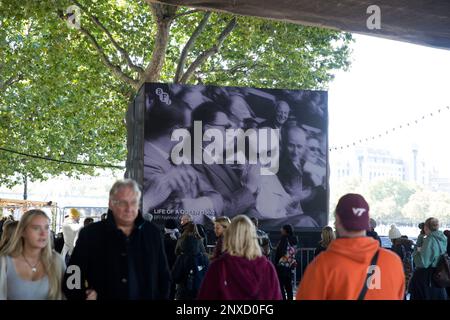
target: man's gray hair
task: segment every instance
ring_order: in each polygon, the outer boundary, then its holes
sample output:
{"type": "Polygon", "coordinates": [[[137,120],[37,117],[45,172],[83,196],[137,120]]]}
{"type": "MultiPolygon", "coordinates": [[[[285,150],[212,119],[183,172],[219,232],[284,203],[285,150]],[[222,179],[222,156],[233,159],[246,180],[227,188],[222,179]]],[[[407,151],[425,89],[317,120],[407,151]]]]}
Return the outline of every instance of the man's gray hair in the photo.
{"type": "Polygon", "coordinates": [[[193,219],[192,215],[188,214],[183,214],[181,218],[181,219],[185,218],[189,221],[187,222],[192,222],[193,220],[193,219]]]}
{"type": "Polygon", "coordinates": [[[113,197],[120,189],[125,188],[131,188],[134,192],[136,196],[137,199],[140,199],[141,195],[141,190],[140,192],[139,186],[135,180],[129,179],[124,179],[122,180],[117,180],[113,185],[110,190],[109,194],[109,198],[112,199],[113,197]]]}

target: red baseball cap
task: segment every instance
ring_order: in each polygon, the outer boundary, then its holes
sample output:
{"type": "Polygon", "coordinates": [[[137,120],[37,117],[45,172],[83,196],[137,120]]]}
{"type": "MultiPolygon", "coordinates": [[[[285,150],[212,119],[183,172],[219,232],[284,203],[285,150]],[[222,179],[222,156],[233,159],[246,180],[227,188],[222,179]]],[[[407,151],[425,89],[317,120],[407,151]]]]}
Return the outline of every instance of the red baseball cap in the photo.
{"type": "Polygon", "coordinates": [[[357,231],[366,230],[370,229],[369,220],[369,206],[367,202],[362,195],[358,194],[349,193],[341,197],[338,202],[335,212],[339,217],[342,225],[346,230],[351,231],[357,231]]]}

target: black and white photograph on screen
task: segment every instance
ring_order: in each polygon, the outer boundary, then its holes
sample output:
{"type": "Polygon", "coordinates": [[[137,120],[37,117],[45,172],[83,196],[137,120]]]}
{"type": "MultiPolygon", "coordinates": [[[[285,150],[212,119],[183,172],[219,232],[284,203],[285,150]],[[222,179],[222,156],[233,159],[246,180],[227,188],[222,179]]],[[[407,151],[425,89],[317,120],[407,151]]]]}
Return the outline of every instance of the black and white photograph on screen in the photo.
{"type": "Polygon", "coordinates": [[[319,228],[328,224],[328,160],[327,156],[328,134],[327,93],[323,91],[312,91],[181,85],[152,83],[146,84],[143,205],[144,214],[152,214],[154,222],[164,224],[165,219],[178,218],[188,213],[196,223],[205,224],[220,216],[233,217],[240,214],[258,218],[261,227],[267,230],[276,230],[288,223],[297,228],[319,228]]]}

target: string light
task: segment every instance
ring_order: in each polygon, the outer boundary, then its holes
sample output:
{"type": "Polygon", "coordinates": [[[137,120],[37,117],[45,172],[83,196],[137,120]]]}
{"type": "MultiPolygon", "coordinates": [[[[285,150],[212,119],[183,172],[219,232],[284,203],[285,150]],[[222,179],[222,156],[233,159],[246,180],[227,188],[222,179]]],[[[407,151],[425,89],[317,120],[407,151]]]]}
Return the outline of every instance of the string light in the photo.
{"type": "MultiPolygon", "coordinates": [[[[401,124],[397,126],[387,130],[385,132],[381,133],[378,134],[378,137],[382,137],[384,134],[389,135],[390,132],[394,132],[398,129],[402,129],[405,127],[409,127],[411,124],[411,122],[407,122],[406,124],[401,124]]],[[[419,118],[414,120],[414,123],[417,124],[422,120],[426,119],[428,116],[432,117],[436,114],[432,112],[428,113],[430,114],[426,114],[419,118]]],[[[369,141],[369,139],[375,140],[376,136],[371,136],[373,137],[365,138],[358,139],[359,143],[362,143],[364,139],[365,141],[369,141]]],[[[349,148],[352,144],[354,147],[357,143],[356,141],[354,142],[346,145],[346,148],[349,148]]],[[[436,110],[438,114],[439,113],[444,110],[442,109],[444,108],[440,108],[436,110]]],[[[340,148],[338,147],[333,147],[335,148],[330,148],[330,152],[332,149],[337,150],[340,148]]],[[[445,108],[450,111],[450,107],[448,104],[445,108]]],[[[344,149],[345,145],[340,146],[341,151],[342,150],[344,149]]]]}

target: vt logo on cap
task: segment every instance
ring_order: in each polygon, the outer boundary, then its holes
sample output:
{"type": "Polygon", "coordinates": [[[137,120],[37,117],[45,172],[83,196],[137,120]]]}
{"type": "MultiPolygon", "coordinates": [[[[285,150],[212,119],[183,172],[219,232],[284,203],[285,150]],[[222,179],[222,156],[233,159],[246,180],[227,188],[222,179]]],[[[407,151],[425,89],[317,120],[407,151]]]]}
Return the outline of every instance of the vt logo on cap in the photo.
{"type": "Polygon", "coordinates": [[[356,216],[360,217],[366,210],[365,208],[352,208],[353,214],[356,216]]]}
{"type": "Polygon", "coordinates": [[[359,194],[350,194],[345,195],[340,198],[336,207],[336,213],[339,217],[343,227],[347,230],[351,231],[368,230],[369,228],[369,206],[364,197],[359,194]]]}

